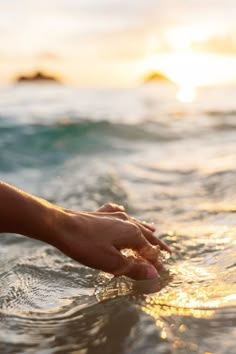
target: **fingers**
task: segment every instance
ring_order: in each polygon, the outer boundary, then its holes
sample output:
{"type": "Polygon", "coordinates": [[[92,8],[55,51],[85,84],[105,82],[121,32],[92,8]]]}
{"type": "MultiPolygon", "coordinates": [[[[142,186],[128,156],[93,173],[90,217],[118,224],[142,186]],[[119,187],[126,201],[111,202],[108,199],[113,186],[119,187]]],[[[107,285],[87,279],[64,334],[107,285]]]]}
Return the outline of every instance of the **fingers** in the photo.
{"type": "Polygon", "coordinates": [[[140,224],[141,224],[146,228],[153,232],[157,231],[156,230],[156,228],[152,225],[145,222],[140,222],[140,224]]]}
{"type": "Polygon", "coordinates": [[[144,227],[141,223],[137,222],[138,225],[146,239],[153,245],[159,246],[161,250],[164,250],[170,253],[172,253],[172,252],[169,246],[165,243],[159,239],[151,232],[144,227]]]}
{"type": "Polygon", "coordinates": [[[141,225],[148,230],[152,231],[153,233],[156,229],[153,226],[145,222],[141,222],[138,220],[132,217],[131,217],[123,211],[124,212],[119,211],[121,212],[115,212],[114,211],[113,216],[123,220],[128,220],[135,223],[139,225],[141,225]]]}
{"type": "MultiPolygon", "coordinates": [[[[129,216],[129,215],[124,212],[124,208],[122,211],[121,209],[114,211],[115,207],[120,208],[123,206],[118,206],[114,204],[115,205],[114,209],[113,213],[111,210],[110,212],[105,209],[107,208],[106,206],[103,210],[103,207],[97,210],[97,212],[102,212],[108,216],[112,216],[122,220],[128,220],[137,224],[141,225],[147,229],[153,232],[156,230],[153,226],[145,222],[141,222],[134,218],[129,216]]],[[[109,203],[108,209],[113,207],[109,203]]]]}
{"type": "Polygon", "coordinates": [[[156,244],[161,248],[159,249],[164,250],[171,254],[172,252],[171,248],[164,242],[162,241],[154,235],[153,235],[156,240],[157,243],[156,244]]]}
{"type": "Polygon", "coordinates": [[[144,227],[149,230],[153,232],[157,231],[156,230],[156,228],[152,225],[144,221],[142,221],[142,222],[136,219],[131,217],[131,219],[130,217],[131,221],[136,222],[137,224],[137,222],[144,227]]]}
{"type": "Polygon", "coordinates": [[[147,225],[138,221],[139,220],[133,219],[133,221],[140,229],[142,233],[149,242],[153,245],[159,246],[161,250],[164,250],[170,253],[172,253],[172,252],[169,246],[165,243],[156,237],[153,232],[153,231],[149,229],[151,228],[147,228],[147,225]]]}
{"type": "Polygon", "coordinates": [[[127,249],[125,248],[134,250],[137,256],[141,257],[151,263],[156,264],[159,258],[160,254],[160,250],[159,246],[155,246],[151,245],[141,232],[140,228],[136,225],[132,223],[128,222],[124,222],[123,228],[123,232],[121,232],[119,238],[114,239],[113,244],[118,250],[127,249]]]}
{"type": "Polygon", "coordinates": [[[148,234],[148,235],[146,234],[145,236],[151,244],[159,246],[161,250],[167,251],[167,252],[171,254],[172,252],[171,248],[164,242],[162,241],[153,234],[148,234]]]}
{"type": "Polygon", "coordinates": [[[118,211],[124,212],[125,210],[124,206],[111,203],[106,203],[103,205],[98,209],[97,208],[97,212],[105,212],[109,213],[120,212],[118,211]]]}
{"type": "MultiPolygon", "coordinates": [[[[126,257],[122,255],[116,250],[114,251],[113,260],[116,259],[116,267],[112,270],[112,274],[116,276],[119,276],[124,275],[135,280],[141,280],[152,279],[158,277],[159,275],[155,267],[151,264],[141,259],[132,257],[126,257]]],[[[114,262],[113,265],[114,267],[114,262]]]]}
{"type": "Polygon", "coordinates": [[[173,253],[172,252],[169,246],[165,243],[156,237],[153,233],[156,230],[153,228],[148,224],[141,222],[134,218],[130,217],[124,212],[118,211],[120,212],[104,213],[96,213],[96,215],[106,216],[113,217],[120,219],[124,221],[130,221],[139,227],[141,231],[144,236],[152,245],[159,246],[161,250],[165,250],[169,253],[173,253]]]}
{"type": "Polygon", "coordinates": [[[159,276],[159,275],[155,267],[149,263],[142,261],[144,260],[139,259],[129,258],[130,257],[126,258],[126,267],[123,274],[124,275],[132,279],[137,280],[146,280],[155,278],[159,276]]]}
{"type": "MultiPolygon", "coordinates": [[[[91,214],[102,213],[106,213],[125,212],[125,210],[124,206],[115,204],[113,203],[105,203],[105,204],[98,208],[95,213],[93,213],[91,214]]],[[[71,214],[76,214],[80,211],[67,209],[64,208],[63,210],[66,212],[73,213],[71,214]]],[[[85,213],[90,214],[92,213],[90,212],[83,212],[85,213]]]]}
{"type": "MultiPolygon", "coordinates": [[[[172,253],[172,252],[169,246],[165,243],[156,237],[153,233],[156,229],[151,225],[145,222],[142,222],[132,217],[129,217],[125,212],[125,210],[123,206],[111,203],[106,203],[101,207],[94,213],[88,213],[94,215],[101,216],[105,216],[112,217],[125,221],[129,221],[133,223],[139,227],[141,231],[144,236],[151,244],[155,246],[159,246],[161,250],[164,250],[170,253],[172,253]]],[[[72,211],[69,212],[77,213],[78,212],[72,211]]]]}
{"type": "Polygon", "coordinates": [[[168,246],[168,245],[156,237],[153,233],[155,231],[154,227],[152,230],[150,226],[151,225],[138,221],[137,219],[128,217],[129,216],[125,213],[118,212],[113,214],[117,216],[116,217],[121,219],[124,220],[129,220],[135,224],[139,227],[142,233],[149,242],[153,245],[159,246],[161,250],[164,250],[170,253],[172,253],[171,249],[168,246]]]}
{"type": "Polygon", "coordinates": [[[143,236],[138,226],[128,221],[117,221],[118,224],[119,222],[119,237],[114,238],[113,245],[118,249],[123,249],[128,248],[137,251],[149,245],[148,241],[143,236]]]}

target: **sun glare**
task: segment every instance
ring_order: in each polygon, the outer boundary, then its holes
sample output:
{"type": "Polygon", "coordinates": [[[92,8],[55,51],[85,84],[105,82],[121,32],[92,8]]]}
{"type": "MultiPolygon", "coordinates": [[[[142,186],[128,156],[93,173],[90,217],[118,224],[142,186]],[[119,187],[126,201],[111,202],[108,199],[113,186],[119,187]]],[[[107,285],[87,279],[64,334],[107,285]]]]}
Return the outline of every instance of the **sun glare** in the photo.
{"type": "Polygon", "coordinates": [[[166,46],[163,51],[155,49],[154,42],[155,44],[154,35],[150,37],[152,46],[149,44],[147,53],[142,66],[144,72],[160,72],[166,76],[179,87],[177,99],[183,102],[192,102],[195,98],[195,92],[197,87],[218,84],[224,82],[230,82],[235,75],[235,66],[233,57],[227,56],[222,52],[215,53],[205,50],[197,50],[193,43],[204,43],[207,50],[207,41],[215,35],[226,33],[223,28],[217,30],[209,25],[191,25],[193,26],[172,27],[163,34],[164,42],[166,46]]]}
{"type": "Polygon", "coordinates": [[[166,36],[167,41],[171,49],[172,49],[176,51],[189,49],[191,47],[192,43],[196,41],[198,42],[205,41],[210,37],[211,33],[212,32],[210,28],[202,25],[193,25],[191,26],[183,27],[179,27],[173,28],[167,31],[166,36]]]}
{"type": "Polygon", "coordinates": [[[195,89],[194,87],[186,86],[180,86],[177,95],[177,99],[182,102],[185,103],[190,103],[194,101],[195,97],[195,89]]]}

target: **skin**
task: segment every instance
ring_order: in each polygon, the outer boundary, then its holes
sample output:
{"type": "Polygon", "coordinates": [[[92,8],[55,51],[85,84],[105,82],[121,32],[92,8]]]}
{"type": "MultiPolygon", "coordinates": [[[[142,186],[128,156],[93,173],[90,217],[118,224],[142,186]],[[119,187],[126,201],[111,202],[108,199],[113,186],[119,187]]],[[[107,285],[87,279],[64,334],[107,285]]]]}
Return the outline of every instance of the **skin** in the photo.
{"type": "Polygon", "coordinates": [[[54,246],[71,258],[87,266],[113,274],[114,276],[125,275],[133,279],[139,280],[155,278],[158,274],[158,270],[162,267],[159,257],[161,249],[171,252],[168,246],[160,240],[154,235],[155,229],[152,225],[142,222],[127,215],[123,207],[118,205],[109,203],[104,205],[95,212],[87,212],[65,209],[17,189],[5,183],[0,182],[0,233],[16,233],[42,241],[54,246]],[[120,252],[124,249],[129,249],[133,251],[129,257],[125,256],[120,252]]]}

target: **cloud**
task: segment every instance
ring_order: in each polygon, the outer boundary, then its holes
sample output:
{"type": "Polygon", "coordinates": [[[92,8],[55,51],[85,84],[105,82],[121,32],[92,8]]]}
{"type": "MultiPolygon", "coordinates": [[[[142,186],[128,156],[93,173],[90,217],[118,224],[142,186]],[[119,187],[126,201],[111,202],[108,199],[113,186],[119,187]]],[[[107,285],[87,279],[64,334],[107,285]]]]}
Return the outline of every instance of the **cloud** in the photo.
{"type": "Polygon", "coordinates": [[[215,54],[232,55],[236,55],[236,42],[234,38],[230,35],[227,35],[223,36],[214,36],[203,42],[195,42],[192,44],[192,48],[199,51],[209,52],[215,54]]]}
{"type": "Polygon", "coordinates": [[[7,11],[18,23],[22,17],[26,23],[32,16],[36,17],[42,15],[60,16],[58,17],[68,16],[75,19],[78,24],[88,18],[93,20],[93,26],[98,29],[102,26],[102,22],[107,24],[106,29],[107,33],[112,28],[122,29],[124,22],[126,27],[141,26],[154,26],[157,28],[173,25],[181,25],[204,21],[215,23],[222,20],[232,24],[235,22],[236,4],[235,0],[160,0],[63,0],[20,0],[0,0],[0,17],[3,12],[5,18],[7,11]],[[214,18],[211,14],[214,13],[214,18]]]}
{"type": "Polygon", "coordinates": [[[0,0],[0,36],[1,68],[3,61],[10,70],[41,64],[51,68],[58,67],[67,70],[81,70],[79,74],[88,75],[98,75],[99,70],[113,70],[108,67],[116,68],[126,64],[132,66],[132,61],[141,60],[155,53],[169,53],[173,49],[164,35],[172,28],[185,27],[195,24],[212,28],[211,34],[216,36],[204,42],[193,42],[193,48],[199,51],[229,54],[235,53],[236,32],[235,27],[236,0],[49,0],[0,0]],[[228,37],[220,37],[218,33],[229,33],[228,37]],[[90,68],[88,73],[88,62],[90,62],[90,68]]]}
{"type": "Polygon", "coordinates": [[[35,58],[41,60],[47,61],[50,62],[48,61],[56,62],[54,61],[59,61],[63,60],[63,59],[62,55],[57,54],[59,53],[49,52],[43,52],[36,55],[35,54],[35,58]]]}

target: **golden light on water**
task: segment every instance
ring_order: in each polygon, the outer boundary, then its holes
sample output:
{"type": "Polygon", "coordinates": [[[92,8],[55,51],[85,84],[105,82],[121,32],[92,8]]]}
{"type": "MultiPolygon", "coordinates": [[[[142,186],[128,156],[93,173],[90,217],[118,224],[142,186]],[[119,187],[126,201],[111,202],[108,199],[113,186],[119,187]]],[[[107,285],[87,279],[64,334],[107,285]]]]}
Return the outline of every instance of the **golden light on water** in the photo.
{"type": "Polygon", "coordinates": [[[191,265],[186,262],[177,266],[172,270],[175,275],[170,287],[166,287],[156,294],[152,295],[146,297],[146,304],[142,306],[142,310],[159,321],[162,316],[171,316],[175,315],[180,316],[192,316],[198,318],[204,318],[206,319],[214,316],[216,310],[225,306],[230,306],[235,304],[236,295],[232,295],[232,291],[235,286],[230,284],[226,285],[223,279],[217,281],[217,283],[214,281],[213,276],[214,269],[211,268],[207,269],[199,266],[191,265]],[[205,281],[208,285],[202,286],[201,280],[205,281]],[[177,285],[180,281],[182,284],[181,288],[177,285]],[[199,279],[195,283],[191,279],[199,279]],[[219,294],[224,294],[220,298],[219,294]],[[176,286],[174,286],[174,282],[176,282],[176,286]]]}

